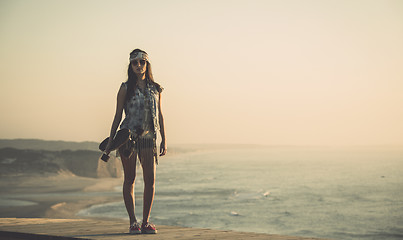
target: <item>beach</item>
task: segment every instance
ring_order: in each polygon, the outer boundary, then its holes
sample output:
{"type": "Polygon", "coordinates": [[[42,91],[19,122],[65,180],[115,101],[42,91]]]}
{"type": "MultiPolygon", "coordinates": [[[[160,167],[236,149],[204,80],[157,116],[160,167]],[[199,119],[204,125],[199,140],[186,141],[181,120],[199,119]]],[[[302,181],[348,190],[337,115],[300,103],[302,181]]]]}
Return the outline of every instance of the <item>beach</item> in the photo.
{"type": "MultiPolygon", "coordinates": [[[[68,172],[61,172],[54,174],[42,174],[23,176],[10,176],[0,178],[0,190],[2,194],[0,202],[0,239],[5,240],[38,239],[101,239],[105,240],[120,239],[133,239],[131,235],[127,234],[127,220],[104,217],[85,217],[76,215],[79,211],[95,205],[113,202],[122,201],[121,197],[117,188],[122,182],[122,178],[89,178],[76,176],[68,172]]],[[[321,240],[318,238],[312,238],[243,232],[210,230],[205,228],[186,228],[175,226],[158,225],[158,235],[149,235],[146,239],[261,239],[284,240],[321,240]]]]}
{"type": "Polygon", "coordinates": [[[77,143],[75,142],[47,141],[30,139],[2,140],[0,142],[0,217],[28,217],[75,218],[78,211],[91,205],[115,201],[121,198],[119,191],[116,187],[121,185],[123,173],[120,160],[114,156],[106,163],[99,159],[100,153],[97,149],[97,144],[92,142],[77,143]]]}
{"type": "MultiPolygon", "coordinates": [[[[213,231],[227,231],[284,236],[298,236],[307,238],[348,239],[400,239],[403,235],[401,210],[403,194],[400,190],[403,179],[399,171],[403,165],[402,147],[390,148],[362,148],[284,147],[238,146],[214,147],[182,146],[161,159],[157,168],[156,194],[150,220],[164,230],[168,226],[190,229],[209,229],[213,231]]],[[[82,219],[112,219],[123,226],[119,231],[127,233],[128,220],[121,193],[122,175],[116,174],[116,162],[104,162],[88,163],[73,167],[67,163],[70,158],[60,159],[61,154],[42,152],[40,157],[47,156],[58,157],[41,161],[42,165],[32,159],[20,161],[18,157],[9,156],[0,160],[2,166],[0,182],[0,218],[82,219]],[[36,168],[30,163],[35,163],[36,168]]],[[[143,185],[141,167],[137,165],[137,173],[135,190],[136,208],[136,215],[141,217],[143,185]]],[[[7,220],[11,226],[13,220],[7,220]]]]}
{"type": "Polygon", "coordinates": [[[44,217],[51,218],[78,218],[76,215],[78,211],[93,205],[121,200],[120,194],[110,194],[116,192],[115,188],[121,184],[121,178],[90,178],[77,176],[67,172],[61,172],[54,174],[42,174],[23,176],[9,176],[0,178],[0,189],[1,193],[0,212],[0,217],[19,217],[40,218],[44,217]]]}
{"type": "MultiPolygon", "coordinates": [[[[111,154],[111,159],[106,163],[96,158],[101,154],[96,151],[96,143],[88,143],[62,142],[35,140],[0,140],[0,190],[1,194],[0,201],[0,218],[14,217],[33,218],[67,218],[75,219],[84,217],[76,215],[82,210],[99,204],[123,201],[121,194],[121,188],[123,181],[123,177],[120,160],[111,154]],[[82,153],[76,154],[75,158],[71,159],[66,156],[83,150],[90,151],[91,155],[81,156],[82,153]],[[70,164],[66,167],[66,161],[74,161],[75,165],[70,164]],[[84,176],[79,176],[72,172],[78,172],[84,176]],[[67,159],[59,159],[62,154],[67,159]],[[57,164],[56,168],[51,164],[57,164]]],[[[172,157],[203,152],[215,148],[208,146],[201,147],[190,146],[173,148],[168,155],[172,157]]],[[[138,174],[141,178],[141,170],[137,169],[138,174]]],[[[140,181],[138,176],[136,181],[140,181]]]]}

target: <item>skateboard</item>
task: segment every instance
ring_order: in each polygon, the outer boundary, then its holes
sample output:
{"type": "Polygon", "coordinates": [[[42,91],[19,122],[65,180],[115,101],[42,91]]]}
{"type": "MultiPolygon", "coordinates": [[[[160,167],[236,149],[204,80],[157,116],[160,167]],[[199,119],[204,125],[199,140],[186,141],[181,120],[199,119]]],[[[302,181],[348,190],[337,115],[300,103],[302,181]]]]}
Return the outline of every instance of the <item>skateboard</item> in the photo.
{"type": "MultiPolygon", "coordinates": [[[[125,144],[131,139],[131,133],[129,129],[122,129],[118,131],[112,141],[112,144],[110,149],[108,150],[111,152],[117,149],[118,149],[125,144]]],[[[101,161],[102,160],[106,162],[109,160],[109,152],[108,155],[105,151],[109,140],[109,137],[106,137],[99,145],[99,149],[103,152],[101,157],[101,161]]]]}

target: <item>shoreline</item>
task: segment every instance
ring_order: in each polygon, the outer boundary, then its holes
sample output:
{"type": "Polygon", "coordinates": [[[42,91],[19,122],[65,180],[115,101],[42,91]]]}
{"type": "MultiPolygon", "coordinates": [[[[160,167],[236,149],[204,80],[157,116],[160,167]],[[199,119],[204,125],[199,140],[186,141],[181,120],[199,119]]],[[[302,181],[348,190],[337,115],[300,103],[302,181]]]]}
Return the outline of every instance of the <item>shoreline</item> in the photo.
{"type": "Polygon", "coordinates": [[[76,216],[78,212],[93,205],[107,203],[122,200],[121,194],[115,190],[115,187],[121,185],[123,179],[119,178],[94,178],[80,177],[67,172],[62,172],[55,174],[47,174],[43,176],[38,174],[30,175],[4,176],[0,177],[0,190],[2,193],[0,200],[0,218],[56,218],[71,219],[84,218],[81,216],[76,216]]]}
{"type": "MultiPolygon", "coordinates": [[[[121,190],[116,191],[116,187],[121,187],[123,183],[123,176],[115,178],[97,178],[77,176],[69,171],[62,171],[52,173],[48,172],[44,173],[25,173],[4,175],[0,175],[0,192],[2,192],[0,199],[0,218],[53,218],[72,219],[89,218],[98,219],[96,217],[77,216],[79,212],[92,206],[102,204],[114,202],[123,201],[121,190]]],[[[184,155],[195,154],[207,151],[207,149],[200,149],[196,148],[186,149],[179,148],[164,157],[168,162],[169,159],[184,155]]],[[[107,217],[102,219],[108,219],[107,217]]]]}
{"type": "MultiPolygon", "coordinates": [[[[121,230],[125,233],[128,223],[121,213],[119,218],[112,218],[117,215],[111,215],[106,217],[90,215],[76,215],[82,210],[90,208],[91,206],[115,202],[122,202],[121,191],[117,190],[116,186],[122,186],[122,178],[94,178],[80,177],[70,173],[71,172],[62,172],[50,174],[44,176],[38,172],[33,175],[22,174],[5,176],[0,176],[0,190],[2,194],[0,197],[0,218],[23,218],[32,217],[36,218],[67,219],[96,219],[100,221],[108,219],[113,219],[113,221],[122,221],[124,226],[121,230]],[[15,205],[7,205],[8,202],[15,205]]],[[[262,191],[257,188],[251,192],[245,191],[239,191],[239,197],[236,190],[242,189],[242,185],[235,188],[229,188],[225,185],[219,185],[225,187],[217,190],[227,189],[229,191],[222,196],[229,199],[231,203],[238,203],[252,198],[255,199],[256,191],[259,195],[259,203],[264,203],[272,209],[273,216],[281,220],[286,223],[290,222],[300,229],[282,231],[282,228],[272,222],[268,221],[270,227],[267,232],[260,232],[258,228],[254,229],[248,228],[241,228],[240,224],[238,220],[246,219],[246,214],[242,211],[243,205],[234,205],[225,210],[223,219],[235,220],[235,217],[227,217],[231,210],[240,215],[231,228],[220,228],[223,232],[226,229],[232,229],[232,231],[238,231],[270,234],[274,232],[294,236],[324,236],[336,238],[339,236],[346,236],[359,238],[360,234],[352,230],[344,232],[334,232],[336,228],[347,227],[334,220],[332,225],[337,227],[325,228],[327,234],[323,234],[322,229],[313,229],[312,233],[309,232],[310,226],[308,226],[306,221],[299,221],[298,224],[292,223],[293,219],[292,213],[304,215],[300,208],[289,210],[286,208],[294,205],[279,205],[277,200],[279,199],[287,201],[292,204],[296,203],[290,198],[298,193],[305,198],[298,203],[304,203],[308,200],[313,200],[311,211],[315,210],[314,203],[318,203],[318,206],[323,206],[321,198],[333,205],[330,211],[335,209],[351,196],[359,196],[372,201],[363,202],[358,199],[355,204],[364,204],[364,208],[370,204],[373,206],[377,206],[382,203],[377,199],[371,199],[376,195],[365,193],[365,188],[359,193],[352,187],[343,195],[335,195],[338,189],[334,188],[328,193],[323,195],[321,189],[330,185],[303,185],[301,191],[291,192],[286,192],[282,197],[278,189],[282,187],[280,179],[277,183],[274,178],[269,182],[276,187],[266,188],[263,186],[262,191]],[[280,208],[279,212],[273,207],[276,203],[280,208]],[[266,195],[262,193],[270,190],[270,194],[266,195]],[[313,187],[312,190],[304,186],[313,187]],[[311,190],[304,194],[306,189],[311,190]],[[282,209],[288,210],[283,212],[282,209]]],[[[172,172],[177,173],[186,170],[190,170],[189,166],[182,164],[192,161],[194,167],[192,173],[197,173],[198,169],[209,169],[208,164],[214,161],[214,158],[210,158],[204,153],[217,153],[219,157],[226,156],[227,152],[219,153],[220,149],[213,150],[180,152],[180,153],[166,156],[160,163],[160,177],[164,176],[164,186],[167,187],[162,197],[167,197],[168,201],[173,194],[178,193],[182,196],[185,196],[185,200],[198,197],[202,200],[217,196],[219,200],[221,195],[217,195],[215,189],[207,188],[200,192],[194,191],[195,187],[201,181],[212,181],[216,179],[208,175],[204,175],[197,179],[200,180],[193,183],[192,180],[194,174],[180,175],[184,180],[188,179],[193,184],[188,187],[168,187],[178,179],[172,178],[166,174],[172,172]],[[190,157],[194,154],[202,154],[200,156],[190,157]],[[170,159],[180,159],[171,163],[170,159]],[[202,160],[206,160],[206,164],[202,165],[202,160]]],[[[387,171],[391,167],[398,168],[401,161],[395,154],[385,156],[383,152],[375,152],[377,154],[369,153],[363,158],[358,158],[345,166],[362,166],[363,160],[373,160],[374,162],[371,166],[367,168],[371,174],[363,175],[358,175],[369,181],[366,181],[364,187],[383,186],[393,186],[387,189],[394,190],[393,184],[397,184],[401,178],[392,171],[387,171]],[[380,157],[391,160],[389,162],[383,161],[379,161],[380,157]],[[390,163],[384,168],[374,168],[377,166],[384,166],[384,163],[390,163]]],[[[198,221],[194,225],[183,224],[189,217],[176,222],[170,221],[171,217],[181,215],[176,215],[168,215],[159,222],[157,227],[164,225],[179,226],[193,228],[204,227],[212,229],[219,229],[198,221]]],[[[381,211],[375,211],[369,215],[373,216],[377,219],[385,219],[389,221],[400,218],[396,214],[391,216],[384,216],[381,211]]],[[[383,231],[381,230],[377,234],[388,237],[392,240],[394,236],[401,234],[397,231],[383,231]]],[[[312,163],[321,163],[321,158],[314,158],[301,166],[311,169],[312,163]]],[[[192,209],[192,205],[188,205],[188,213],[193,214],[197,220],[198,215],[203,216],[203,214],[192,209]]],[[[217,169],[224,169],[226,164],[225,159],[217,163],[217,169]]],[[[313,222],[319,222],[322,216],[317,214],[312,219],[313,222]]],[[[166,205],[167,206],[174,206],[178,210],[184,204],[178,204],[166,205]]],[[[391,195],[385,192],[384,197],[392,202],[391,195]]],[[[366,235],[371,236],[377,235],[364,229],[366,235]]],[[[314,174],[310,177],[314,180],[321,176],[314,174]]],[[[346,157],[351,156],[351,152],[347,155],[338,155],[335,157],[346,157]]],[[[210,172],[213,177],[218,172],[213,170],[210,172]]],[[[278,152],[268,152],[276,157],[278,152]]],[[[316,173],[321,173],[323,168],[318,168],[316,173]]],[[[347,211],[339,213],[351,216],[347,211]]],[[[323,156],[323,151],[320,155],[314,155],[314,157],[323,156]]],[[[339,184],[345,183],[348,179],[339,182],[339,184]]],[[[295,156],[289,154],[282,158],[288,159],[284,157],[295,156]]],[[[332,167],[334,165],[324,164],[323,166],[328,166],[332,167]]],[[[275,159],[274,163],[277,164],[279,159],[275,159]]],[[[161,197],[163,205],[165,204],[164,199],[161,197]]],[[[366,216],[359,213],[356,216],[366,216]]],[[[361,184],[361,180],[354,184],[361,184]]],[[[245,187],[250,185],[245,182],[245,187]]],[[[288,163],[293,163],[293,161],[288,161],[288,163]]]]}

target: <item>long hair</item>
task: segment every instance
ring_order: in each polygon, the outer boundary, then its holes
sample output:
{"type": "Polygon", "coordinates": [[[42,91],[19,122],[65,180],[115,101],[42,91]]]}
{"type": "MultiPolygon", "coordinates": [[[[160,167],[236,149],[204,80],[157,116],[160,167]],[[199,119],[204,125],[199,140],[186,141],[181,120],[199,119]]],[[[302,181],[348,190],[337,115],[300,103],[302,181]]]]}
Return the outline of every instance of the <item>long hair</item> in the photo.
{"type": "MultiPolygon", "coordinates": [[[[134,91],[137,86],[137,80],[138,82],[137,76],[133,71],[131,65],[131,63],[129,63],[127,73],[128,74],[127,87],[126,102],[134,93],[134,91]]],[[[147,61],[146,64],[146,70],[145,74],[146,76],[146,80],[150,82],[152,84],[157,88],[158,92],[159,92],[163,91],[160,85],[154,81],[154,77],[153,77],[151,65],[149,61],[147,61]]],[[[140,49],[134,49],[130,54],[130,55],[136,52],[142,52],[147,54],[146,52],[140,49]]]]}

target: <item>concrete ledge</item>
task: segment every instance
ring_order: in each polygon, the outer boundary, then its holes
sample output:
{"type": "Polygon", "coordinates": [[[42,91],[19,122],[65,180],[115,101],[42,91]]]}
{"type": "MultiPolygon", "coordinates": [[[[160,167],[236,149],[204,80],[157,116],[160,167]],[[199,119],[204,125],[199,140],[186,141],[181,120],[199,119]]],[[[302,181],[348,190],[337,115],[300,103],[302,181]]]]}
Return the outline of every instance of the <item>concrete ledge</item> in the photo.
{"type": "Polygon", "coordinates": [[[85,240],[82,238],[65,237],[61,236],[54,236],[38,234],[24,233],[16,232],[0,231],[0,240],[78,240],[76,239],[85,240]]]}
{"type": "Polygon", "coordinates": [[[286,236],[278,235],[254,233],[228,231],[224,231],[205,229],[157,225],[158,234],[148,234],[132,235],[128,234],[128,226],[127,221],[119,220],[78,219],[60,219],[38,218],[0,218],[0,240],[6,239],[9,240],[20,240],[24,239],[35,240],[61,240],[86,239],[97,240],[134,239],[203,239],[256,239],[283,240],[303,240],[314,239],[319,240],[319,238],[313,238],[286,236]]]}

